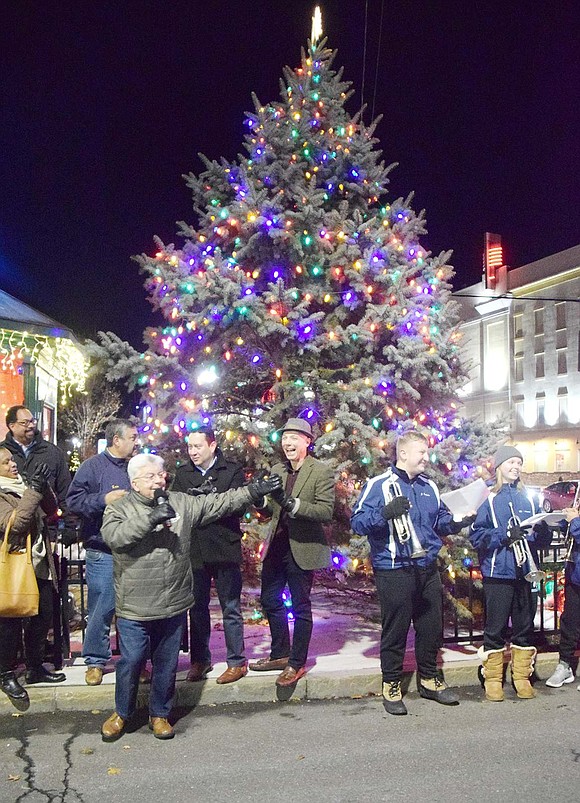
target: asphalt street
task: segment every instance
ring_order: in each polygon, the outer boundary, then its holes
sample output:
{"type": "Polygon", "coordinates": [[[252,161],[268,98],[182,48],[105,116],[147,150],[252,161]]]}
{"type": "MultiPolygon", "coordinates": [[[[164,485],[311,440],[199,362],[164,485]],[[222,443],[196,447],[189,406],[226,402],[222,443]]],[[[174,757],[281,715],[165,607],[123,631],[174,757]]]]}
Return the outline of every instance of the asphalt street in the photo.
{"type": "Polygon", "coordinates": [[[380,698],[264,704],[233,704],[176,712],[176,738],[166,743],[155,739],[147,728],[144,712],[121,739],[111,744],[102,743],[98,729],[109,712],[4,715],[0,720],[0,802],[5,803],[101,803],[106,800],[169,803],[187,801],[220,802],[238,800],[249,803],[280,800],[332,803],[392,801],[544,801],[576,802],[580,797],[580,694],[574,685],[555,691],[540,687],[537,700],[518,701],[510,688],[505,703],[484,703],[480,689],[461,688],[461,705],[447,708],[409,693],[406,700],[410,715],[396,718],[385,713],[380,698]]]}

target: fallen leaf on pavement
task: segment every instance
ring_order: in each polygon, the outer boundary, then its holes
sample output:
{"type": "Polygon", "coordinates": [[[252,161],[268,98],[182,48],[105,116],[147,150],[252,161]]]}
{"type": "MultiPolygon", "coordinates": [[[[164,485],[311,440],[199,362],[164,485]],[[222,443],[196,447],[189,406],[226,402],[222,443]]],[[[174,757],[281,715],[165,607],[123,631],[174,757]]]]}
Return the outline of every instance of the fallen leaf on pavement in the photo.
{"type": "Polygon", "coordinates": [[[109,775],[113,775],[120,774],[121,770],[119,768],[115,767],[109,767],[107,771],[108,776],[109,775]]]}
{"type": "Polygon", "coordinates": [[[8,780],[11,781],[16,781],[20,780],[21,776],[19,775],[15,775],[9,774],[8,776],[8,780]]]}
{"type": "Polygon", "coordinates": [[[95,752],[93,748],[87,747],[85,747],[80,749],[80,754],[85,755],[90,755],[94,753],[95,752]]]}

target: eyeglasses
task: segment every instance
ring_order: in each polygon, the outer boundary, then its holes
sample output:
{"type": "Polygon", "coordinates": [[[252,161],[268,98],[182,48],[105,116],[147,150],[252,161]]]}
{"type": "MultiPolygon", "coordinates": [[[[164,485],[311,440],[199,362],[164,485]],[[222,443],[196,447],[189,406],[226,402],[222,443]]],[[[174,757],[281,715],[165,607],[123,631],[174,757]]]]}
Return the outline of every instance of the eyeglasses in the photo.
{"type": "Polygon", "coordinates": [[[18,420],[12,423],[18,424],[24,426],[34,425],[37,424],[38,420],[39,419],[33,418],[29,419],[24,419],[18,420]]]}
{"type": "Polygon", "coordinates": [[[134,477],[134,481],[139,480],[145,480],[151,483],[155,479],[165,479],[168,473],[164,471],[163,472],[151,473],[134,477]]]}

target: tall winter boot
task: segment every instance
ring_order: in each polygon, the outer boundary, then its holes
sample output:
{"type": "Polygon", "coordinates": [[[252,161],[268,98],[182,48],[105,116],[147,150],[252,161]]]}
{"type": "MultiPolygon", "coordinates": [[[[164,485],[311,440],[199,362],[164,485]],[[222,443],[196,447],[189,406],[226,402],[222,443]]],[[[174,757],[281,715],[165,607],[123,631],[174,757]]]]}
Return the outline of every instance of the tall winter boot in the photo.
{"type": "Polygon", "coordinates": [[[515,687],[517,696],[523,699],[530,699],[535,697],[536,693],[529,680],[534,668],[535,658],[537,651],[535,647],[521,647],[511,644],[511,668],[512,680],[515,687]]]}
{"type": "Polygon", "coordinates": [[[500,702],[504,700],[503,684],[503,649],[485,651],[482,645],[478,651],[478,657],[482,660],[483,668],[482,672],[484,680],[485,695],[487,700],[500,702]]]}

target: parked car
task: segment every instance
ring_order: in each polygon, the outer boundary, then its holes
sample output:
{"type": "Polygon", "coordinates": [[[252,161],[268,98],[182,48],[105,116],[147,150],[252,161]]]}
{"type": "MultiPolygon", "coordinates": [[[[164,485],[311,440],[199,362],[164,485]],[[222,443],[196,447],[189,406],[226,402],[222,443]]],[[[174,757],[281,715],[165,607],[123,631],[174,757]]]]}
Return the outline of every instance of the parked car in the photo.
{"type": "Polygon", "coordinates": [[[554,510],[561,510],[572,506],[578,489],[579,480],[563,481],[554,483],[546,487],[543,491],[542,507],[545,512],[551,512],[554,510]]]}

